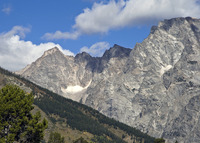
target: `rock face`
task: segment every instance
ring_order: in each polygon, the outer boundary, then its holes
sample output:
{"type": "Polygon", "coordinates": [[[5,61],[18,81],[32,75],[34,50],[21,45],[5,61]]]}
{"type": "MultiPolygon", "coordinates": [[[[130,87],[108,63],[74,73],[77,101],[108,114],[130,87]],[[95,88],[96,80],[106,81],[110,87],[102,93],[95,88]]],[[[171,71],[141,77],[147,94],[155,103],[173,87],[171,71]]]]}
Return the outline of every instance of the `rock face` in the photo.
{"type": "Polygon", "coordinates": [[[79,54],[74,57],[69,57],[64,55],[56,48],[46,51],[43,56],[20,72],[21,75],[38,84],[62,95],[92,107],[109,117],[114,118],[120,121],[137,128],[144,132],[157,137],[163,137],[170,143],[174,143],[176,140],[181,143],[196,143],[200,142],[200,20],[188,17],[186,18],[176,18],[162,21],[157,26],[153,26],[150,34],[142,43],[138,43],[132,50],[117,45],[106,51],[102,57],[92,57],[86,53],[79,54]]]}

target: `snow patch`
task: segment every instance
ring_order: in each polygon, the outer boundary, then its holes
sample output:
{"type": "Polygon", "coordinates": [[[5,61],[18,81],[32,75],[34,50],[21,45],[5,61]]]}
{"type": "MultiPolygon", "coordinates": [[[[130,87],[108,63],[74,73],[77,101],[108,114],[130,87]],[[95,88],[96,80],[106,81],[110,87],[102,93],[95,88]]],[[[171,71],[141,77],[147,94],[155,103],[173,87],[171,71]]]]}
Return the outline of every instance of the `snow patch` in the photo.
{"type": "Polygon", "coordinates": [[[87,86],[83,87],[79,85],[72,86],[68,86],[66,89],[62,88],[61,87],[62,92],[67,93],[71,93],[72,94],[80,92],[86,89],[90,86],[91,82],[92,81],[90,81],[87,86]]]}
{"type": "Polygon", "coordinates": [[[76,86],[68,86],[66,90],[65,91],[65,92],[70,93],[74,93],[82,91],[82,90],[85,88],[78,85],[74,85],[76,86]]]}

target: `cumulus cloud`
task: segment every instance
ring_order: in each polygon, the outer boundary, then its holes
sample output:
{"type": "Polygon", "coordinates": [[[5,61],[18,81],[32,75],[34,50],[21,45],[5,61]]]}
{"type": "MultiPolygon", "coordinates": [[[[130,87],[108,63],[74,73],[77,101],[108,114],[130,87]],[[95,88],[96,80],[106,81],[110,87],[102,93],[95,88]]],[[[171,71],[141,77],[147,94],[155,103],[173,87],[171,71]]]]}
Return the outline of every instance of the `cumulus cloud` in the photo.
{"type": "Polygon", "coordinates": [[[116,0],[111,0],[107,2],[95,2],[92,7],[93,8],[88,8],[84,9],[83,13],[79,14],[75,19],[75,23],[72,28],[75,32],[71,33],[65,32],[63,33],[59,31],[54,33],[49,33],[44,36],[48,39],[74,39],[78,38],[81,34],[89,34],[106,33],[112,29],[122,28],[128,26],[132,26],[148,24],[153,22],[165,19],[176,17],[184,17],[188,16],[195,17],[199,17],[200,13],[200,6],[197,0],[116,0]]]}
{"type": "Polygon", "coordinates": [[[21,69],[25,67],[26,65],[31,63],[41,56],[44,52],[45,51],[52,48],[56,46],[57,47],[65,54],[68,55],[74,55],[73,53],[67,50],[63,49],[62,48],[60,45],[50,42],[46,43],[42,43],[39,45],[34,44],[30,41],[25,41],[20,39],[23,38],[24,38],[26,33],[30,31],[30,29],[19,26],[15,26],[9,31],[5,33],[0,33],[0,66],[7,69],[12,71],[16,71],[21,69]]]}
{"type": "Polygon", "coordinates": [[[10,14],[11,10],[12,10],[10,6],[6,6],[2,9],[2,13],[3,12],[8,15],[10,14]]]}
{"type": "Polygon", "coordinates": [[[110,48],[110,44],[106,42],[99,42],[94,44],[90,47],[85,46],[81,48],[80,52],[86,52],[95,57],[101,57],[105,51],[105,50],[110,48]]]}

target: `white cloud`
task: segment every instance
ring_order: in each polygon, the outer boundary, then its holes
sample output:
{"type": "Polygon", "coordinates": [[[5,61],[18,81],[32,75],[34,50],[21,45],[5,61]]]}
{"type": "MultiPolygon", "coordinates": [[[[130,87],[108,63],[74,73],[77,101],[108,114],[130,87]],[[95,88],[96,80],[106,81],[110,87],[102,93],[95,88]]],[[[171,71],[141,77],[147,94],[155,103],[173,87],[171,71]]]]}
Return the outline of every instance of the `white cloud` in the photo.
{"type": "Polygon", "coordinates": [[[80,32],[76,31],[72,33],[68,32],[55,31],[57,32],[53,33],[47,33],[41,38],[49,40],[58,39],[70,39],[75,40],[76,39],[80,36],[80,32]]]}
{"type": "Polygon", "coordinates": [[[3,12],[8,15],[10,14],[11,10],[12,10],[10,6],[7,6],[3,8],[2,11],[3,12]]]}
{"type": "Polygon", "coordinates": [[[73,29],[75,32],[71,33],[65,32],[66,33],[59,32],[48,34],[48,39],[74,39],[78,38],[81,34],[88,34],[105,33],[112,29],[121,28],[128,26],[133,26],[149,23],[165,19],[176,17],[184,17],[188,16],[195,17],[199,17],[200,13],[200,5],[198,4],[198,0],[116,0],[111,0],[108,2],[101,2],[99,3],[95,2],[92,7],[93,8],[88,8],[84,9],[83,13],[80,14],[76,17],[75,22],[73,29]],[[75,37],[74,33],[78,33],[75,37]]]}
{"type": "Polygon", "coordinates": [[[119,2],[111,1],[107,4],[99,3],[94,3],[92,9],[86,8],[88,9],[84,9],[84,12],[77,16],[76,19],[76,23],[74,26],[74,28],[79,30],[82,33],[86,34],[105,33],[111,28],[114,28],[116,23],[116,20],[119,18],[118,15],[121,11],[121,7],[122,9],[124,5],[124,2],[122,1],[119,2]]]}
{"type": "Polygon", "coordinates": [[[16,71],[21,69],[25,67],[26,65],[31,63],[41,56],[44,52],[45,51],[52,48],[56,46],[57,47],[65,54],[68,55],[74,55],[73,53],[67,50],[63,49],[62,48],[60,45],[50,42],[46,43],[42,43],[39,45],[34,44],[30,41],[25,41],[20,39],[23,37],[25,37],[25,34],[30,31],[30,29],[19,26],[15,26],[9,32],[0,34],[0,66],[7,69],[12,71],[16,71]]]}
{"type": "MultiPolygon", "coordinates": [[[[56,46],[56,47],[58,47],[60,51],[65,55],[68,55],[68,56],[75,56],[75,54],[69,50],[63,49],[60,45],[57,44],[55,44],[59,46],[56,46]]],[[[53,43],[54,44],[54,43],[53,43]]],[[[55,47],[55,46],[54,46],[55,47]]]]}
{"type": "Polygon", "coordinates": [[[165,18],[169,18],[181,16],[190,16],[199,17],[200,13],[200,6],[196,4],[196,0],[140,0],[131,0],[123,1],[125,0],[120,0],[117,2],[113,0],[110,1],[110,2],[106,4],[102,3],[94,3],[93,7],[90,10],[89,8],[85,9],[83,13],[82,13],[76,17],[76,24],[73,26],[80,31],[85,34],[105,33],[107,32],[111,29],[119,28],[131,25],[135,25],[148,23],[153,21],[154,20],[160,20],[165,18]]]}
{"type": "Polygon", "coordinates": [[[110,47],[109,43],[105,42],[99,42],[94,44],[89,48],[85,46],[81,48],[80,52],[86,52],[93,56],[97,57],[101,57],[105,51],[105,50],[110,48],[110,47]]]}

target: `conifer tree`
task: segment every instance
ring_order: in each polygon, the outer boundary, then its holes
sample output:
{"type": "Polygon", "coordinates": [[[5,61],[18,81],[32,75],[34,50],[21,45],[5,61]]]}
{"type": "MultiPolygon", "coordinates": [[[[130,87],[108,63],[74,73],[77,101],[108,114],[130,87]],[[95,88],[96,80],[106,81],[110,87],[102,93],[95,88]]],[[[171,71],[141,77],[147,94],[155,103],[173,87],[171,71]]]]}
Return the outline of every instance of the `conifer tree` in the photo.
{"type": "Polygon", "coordinates": [[[7,85],[1,89],[0,92],[0,142],[3,143],[12,143],[15,141],[17,141],[29,143],[39,143],[42,139],[44,135],[43,133],[44,131],[47,127],[47,121],[45,118],[41,123],[40,120],[41,116],[39,112],[34,115],[33,116],[30,112],[34,107],[32,106],[33,102],[33,96],[34,95],[25,93],[22,89],[15,85],[7,85]]]}

